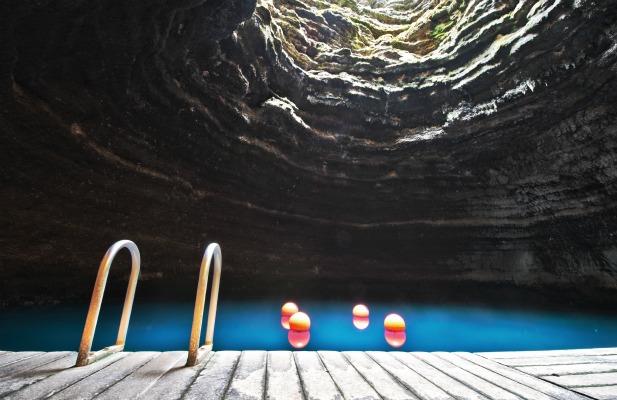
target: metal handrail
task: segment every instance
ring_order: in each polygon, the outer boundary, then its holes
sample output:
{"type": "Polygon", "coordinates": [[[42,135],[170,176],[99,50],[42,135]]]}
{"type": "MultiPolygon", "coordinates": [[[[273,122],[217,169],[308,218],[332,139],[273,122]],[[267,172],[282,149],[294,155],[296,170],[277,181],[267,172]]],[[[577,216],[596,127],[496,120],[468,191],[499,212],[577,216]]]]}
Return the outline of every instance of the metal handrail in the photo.
{"type": "Polygon", "coordinates": [[[122,351],[124,348],[128,326],[133,304],[134,296],[140,270],[140,253],[135,243],[129,240],[122,240],[113,244],[108,250],[102,260],[99,267],[85,324],[79,349],[76,366],[85,366],[111,354],[122,351]],[[109,346],[94,352],[90,352],[92,344],[100,310],[110,267],[117,253],[123,248],[127,248],[131,254],[132,266],[119,327],[117,339],[115,345],[109,346]]]}
{"type": "Polygon", "coordinates": [[[213,338],[220,282],[222,262],[222,256],[220,246],[216,243],[211,243],[206,249],[201,263],[193,319],[186,366],[193,366],[199,363],[207,353],[213,349],[213,338]],[[213,278],[207,324],[205,341],[203,346],[198,347],[200,339],[204,308],[208,283],[208,278],[211,262],[214,257],[214,267],[213,278]]]}

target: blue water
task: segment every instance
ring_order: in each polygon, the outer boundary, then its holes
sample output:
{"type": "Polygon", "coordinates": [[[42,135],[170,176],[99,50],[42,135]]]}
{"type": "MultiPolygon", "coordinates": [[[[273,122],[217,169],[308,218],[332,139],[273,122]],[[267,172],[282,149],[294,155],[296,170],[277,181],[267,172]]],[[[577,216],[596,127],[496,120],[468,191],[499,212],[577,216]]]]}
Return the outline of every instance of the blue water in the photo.
{"type": "MultiPolygon", "coordinates": [[[[352,303],[300,302],[300,308],[311,316],[311,343],[304,349],[357,350],[389,350],[383,336],[383,318],[390,312],[400,313],[407,321],[407,342],[401,349],[409,351],[488,351],[550,349],[596,347],[617,347],[617,315],[599,314],[518,311],[475,307],[436,306],[407,304],[369,304],[371,315],[369,328],[361,332],[353,327],[351,317],[352,303]]],[[[87,308],[74,306],[0,311],[0,350],[58,350],[77,349],[87,308]]],[[[216,350],[241,349],[292,349],[287,341],[287,332],[280,327],[280,304],[273,302],[238,302],[220,301],[214,340],[216,350]]],[[[147,303],[134,305],[126,346],[126,350],[171,350],[186,349],[190,330],[193,305],[188,303],[147,303]]],[[[121,306],[104,305],[97,328],[93,350],[114,343],[121,306]]]]}

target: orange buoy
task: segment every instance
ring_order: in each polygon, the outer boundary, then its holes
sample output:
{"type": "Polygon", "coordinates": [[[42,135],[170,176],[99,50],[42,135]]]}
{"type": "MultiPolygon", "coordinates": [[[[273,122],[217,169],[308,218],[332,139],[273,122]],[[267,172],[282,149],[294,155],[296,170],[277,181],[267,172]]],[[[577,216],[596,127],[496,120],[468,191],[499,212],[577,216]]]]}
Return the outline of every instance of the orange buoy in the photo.
{"type": "Polygon", "coordinates": [[[281,315],[284,316],[290,316],[298,312],[299,310],[298,306],[295,303],[291,302],[287,302],[282,306],[281,311],[281,315]]]}
{"type": "Polygon", "coordinates": [[[298,331],[309,331],[311,323],[309,317],[306,313],[302,312],[296,312],[290,317],[289,322],[289,326],[290,330],[298,331]]]}
{"type": "Polygon", "coordinates": [[[389,331],[398,332],[405,331],[406,328],[404,319],[400,315],[392,313],[386,316],[384,320],[384,326],[385,330],[389,331]]]}
{"type": "Polygon", "coordinates": [[[354,317],[367,318],[369,317],[369,310],[367,306],[363,304],[358,304],[354,306],[352,310],[352,314],[354,317]]]}
{"type": "Polygon", "coordinates": [[[289,329],[289,318],[294,314],[298,312],[299,310],[298,306],[295,303],[291,302],[287,302],[282,306],[281,311],[281,324],[283,328],[288,329],[289,329]]]}

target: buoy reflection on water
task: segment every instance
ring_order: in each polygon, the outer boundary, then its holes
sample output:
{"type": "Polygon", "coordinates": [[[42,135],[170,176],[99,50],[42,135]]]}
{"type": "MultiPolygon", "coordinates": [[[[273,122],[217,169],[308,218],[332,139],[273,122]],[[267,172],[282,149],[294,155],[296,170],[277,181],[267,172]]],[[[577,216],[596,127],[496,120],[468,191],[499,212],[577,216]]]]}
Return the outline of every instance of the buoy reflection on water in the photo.
{"type": "Polygon", "coordinates": [[[289,330],[288,335],[288,340],[291,346],[297,349],[303,348],[307,346],[310,340],[310,331],[297,331],[289,330]]]}
{"type": "Polygon", "coordinates": [[[384,336],[387,343],[391,346],[396,348],[400,347],[404,345],[406,341],[406,332],[404,331],[391,331],[385,330],[384,332],[384,336]]]}
{"type": "Polygon", "coordinates": [[[353,317],[353,324],[357,329],[362,330],[366,329],[369,325],[370,322],[368,317],[353,317]]]}

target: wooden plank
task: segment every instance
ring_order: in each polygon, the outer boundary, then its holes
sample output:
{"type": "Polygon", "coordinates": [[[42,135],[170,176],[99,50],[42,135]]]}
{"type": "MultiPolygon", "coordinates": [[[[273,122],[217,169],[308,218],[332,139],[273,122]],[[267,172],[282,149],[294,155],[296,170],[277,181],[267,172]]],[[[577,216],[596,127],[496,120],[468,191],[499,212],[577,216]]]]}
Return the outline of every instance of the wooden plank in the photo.
{"type": "Polygon", "coordinates": [[[266,399],[271,400],[303,400],[304,397],[293,355],[290,351],[270,351],[267,355],[267,376],[266,399]]]}
{"type": "Polygon", "coordinates": [[[384,369],[419,398],[428,400],[453,399],[450,395],[440,388],[413,370],[406,366],[390,354],[385,352],[380,352],[372,351],[366,353],[384,369]]]}
{"type": "Polygon", "coordinates": [[[519,370],[528,374],[536,376],[541,376],[552,375],[556,376],[576,374],[582,374],[606,372],[617,372],[617,363],[599,363],[597,364],[576,364],[572,365],[568,364],[564,365],[538,366],[520,367],[515,367],[519,370]]]}
{"type": "Polygon", "coordinates": [[[515,367],[528,366],[564,365],[582,364],[589,363],[604,363],[617,362],[617,355],[607,355],[605,356],[565,356],[543,357],[519,358],[514,358],[494,360],[501,364],[515,367]]]}
{"type": "Polygon", "coordinates": [[[176,364],[182,357],[186,362],[186,352],[174,351],[160,354],[137,369],[129,375],[112,386],[97,396],[97,400],[103,400],[107,399],[112,400],[123,398],[127,399],[140,397],[143,394],[162,376],[176,364]]]}
{"type": "Polygon", "coordinates": [[[9,394],[5,399],[17,400],[47,398],[73,384],[119,360],[120,359],[127,356],[128,353],[117,353],[103,359],[93,364],[83,367],[66,369],[34,384],[28,386],[16,392],[9,394]]]}
{"type": "Polygon", "coordinates": [[[342,353],[349,361],[363,378],[371,385],[384,400],[417,400],[417,397],[400,384],[387,372],[365,353],[360,351],[347,351],[342,353]]]}
{"type": "Polygon", "coordinates": [[[616,371],[611,373],[598,373],[578,375],[554,376],[545,376],[543,379],[550,381],[559,385],[569,387],[567,388],[590,386],[600,386],[617,385],[617,375],[616,371]]]}
{"type": "MultiPolygon", "coordinates": [[[[496,362],[471,353],[440,353],[439,356],[446,358],[464,360],[468,362],[506,378],[532,389],[538,393],[541,392],[550,396],[565,400],[587,400],[582,396],[550,383],[539,379],[512,368],[500,364],[496,362]]],[[[506,389],[514,392],[511,387],[505,387],[506,389]]]]}
{"type": "Polygon", "coordinates": [[[343,396],[347,400],[354,399],[377,400],[381,398],[371,386],[358,372],[340,352],[330,351],[319,351],[318,354],[329,373],[343,396]]]}
{"type": "Polygon", "coordinates": [[[226,398],[242,400],[259,400],[263,399],[265,391],[266,365],[266,359],[267,353],[264,351],[243,351],[228,390],[225,396],[226,398]]]}
{"type": "Polygon", "coordinates": [[[5,363],[0,369],[0,396],[10,399],[51,398],[89,399],[95,396],[101,399],[129,398],[202,399],[260,399],[264,397],[270,400],[351,399],[479,399],[490,398],[514,400],[519,398],[579,400],[588,399],[579,393],[600,399],[617,399],[617,354],[602,354],[598,353],[575,356],[561,353],[547,357],[550,365],[525,365],[514,368],[500,363],[526,363],[546,358],[530,356],[492,360],[470,353],[421,353],[349,352],[341,353],[329,351],[311,352],[269,352],[259,351],[210,353],[207,360],[197,367],[184,368],[186,352],[116,354],[86,367],[72,368],[75,356],[74,352],[8,352],[0,354],[0,364],[5,363]],[[599,359],[608,360],[616,360],[598,363],[588,362],[599,359]],[[574,360],[576,364],[562,364],[574,360]],[[539,375],[539,379],[528,374],[539,375]]]}
{"type": "Polygon", "coordinates": [[[509,400],[516,400],[521,398],[514,394],[465,370],[433,354],[418,352],[412,354],[448,375],[467,385],[477,391],[492,399],[509,400]]]}
{"type": "Polygon", "coordinates": [[[38,356],[43,354],[43,352],[12,352],[2,356],[0,359],[0,375],[2,375],[2,370],[7,366],[16,362],[18,362],[27,358],[38,356]]]}
{"type": "Polygon", "coordinates": [[[531,351],[519,351],[497,352],[487,352],[475,353],[486,358],[495,359],[521,358],[542,357],[567,356],[582,356],[617,355],[617,348],[592,348],[590,349],[575,349],[553,350],[531,351]]]}
{"type": "Polygon", "coordinates": [[[617,385],[610,386],[603,386],[580,388],[575,389],[579,392],[589,396],[595,399],[602,400],[617,400],[617,385]]]}
{"type": "Polygon", "coordinates": [[[416,357],[412,353],[396,352],[391,352],[392,355],[408,367],[432,382],[437,386],[454,397],[472,400],[486,400],[486,397],[472,389],[427,363],[416,357]]]}
{"type": "Polygon", "coordinates": [[[222,399],[228,387],[237,366],[240,356],[240,352],[236,351],[220,351],[215,353],[202,370],[194,382],[183,397],[186,400],[198,400],[196,399],[211,400],[222,399]]]}
{"type": "Polygon", "coordinates": [[[57,360],[71,354],[71,352],[64,352],[54,352],[42,353],[10,364],[4,367],[0,371],[0,378],[18,375],[28,371],[30,371],[41,366],[57,360]]]}
{"type": "Polygon", "coordinates": [[[0,396],[16,391],[27,385],[31,385],[49,376],[71,367],[75,364],[76,358],[76,353],[72,352],[68,352],[65,356],[46,364],[42,365],[31,370],[16,374],[7,376],[0,380],[0,396]]]}
{"type": "Polygon", "coordinates": [[[325,368],[317,353],[313,352],[305,352],[301,351],[293,353],[299,374],[301,383],[307,400],[326,400],[330,399],[339,400],[344,399],[332,378],[325,368]]]}
{"type": "Polygon", "coordinates": [[[183,356],[177,363],[150,387],[146,393],[141,396],[145,399],[156,399],[179,400],[195,380],[199,374],[209,361],[215,352],[209,352],[200,364],[190,367],[185,366],[187,359],[187,352],[183,351],[183,356]]]}
{"type": "Polygon", "coordinates": [[[104,391],[118,381],[123,379],[135,370],[159,354],[156,352],[137,352],[130,353],[125,357],[103,369],[96,372],[68,387],[61,391],[55,393],[50,399],[69,399],[73,400],[84,399],[91,399],[104,391]]]}
{"type": "Polygon", "coordinates": [[[512,379],[500,373],[495,372],[461,357],[462,353],[459,355],[448,353],[436,352],[435,355],[475,375],[500,387],[505,390],[525,399],[549,400],[554,398],[552,396],[545,394],[541,391],[522,383],[519,383],[516,379],[512,379]]]}

